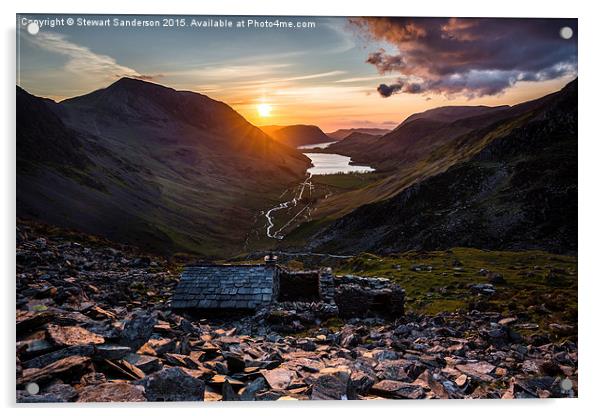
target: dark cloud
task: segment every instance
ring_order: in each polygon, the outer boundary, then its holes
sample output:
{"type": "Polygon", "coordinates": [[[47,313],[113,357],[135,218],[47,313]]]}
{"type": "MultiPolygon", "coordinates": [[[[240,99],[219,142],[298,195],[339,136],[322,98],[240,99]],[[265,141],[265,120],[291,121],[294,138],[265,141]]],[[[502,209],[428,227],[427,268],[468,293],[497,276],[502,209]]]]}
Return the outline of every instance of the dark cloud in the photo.
{"type": "Polygon", "coordinates": [[[424,84],[420,83],[412,82],[404,82],[403,79],[400,79],[396,82],[388,85],[386,84],[381,84],[377,87],[377,91],[379,92],[382,97],[389,97],[394,94],[401,92],[412,94],[423,92],[424,84]]]}
{"type": "Polygon", "coordinates": [[[396,84],[392,84],[388,85],[384,84],[380,84],[377,88],[377,90],[382,97],[388,97],[402,90],[403,84],[399,83],[396,84]]]}
{"type": "Polygon", "coordinates": [[[519,81],[541,81],[569,75],[576,76],[577,66],[577,19],[502,19],[460,18],[372,18],[350,18],[351,23],[372,40],[387,43],[395,48],[391,51],[377,50],[368,55],[367,62],[375,66],[380,74],[398,73],[400,77],[398,81],[390,85],[382,84],[376,89],[384,98],[396,93],[432,93],[450,95],[461,94],[470,97],[499,94],[519,81]],[[570,26],[575,34],[569,41],[560,36],[560,28],[570,26]]]}

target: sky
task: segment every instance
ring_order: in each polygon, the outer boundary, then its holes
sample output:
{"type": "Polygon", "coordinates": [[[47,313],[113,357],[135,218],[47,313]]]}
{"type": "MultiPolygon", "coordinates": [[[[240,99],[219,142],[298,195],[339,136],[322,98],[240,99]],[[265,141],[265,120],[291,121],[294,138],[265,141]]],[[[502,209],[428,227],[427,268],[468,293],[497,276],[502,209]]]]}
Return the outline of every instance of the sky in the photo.
{"type": "Polygon", "coordinates": [[[173,26],[145,27],[116,27],[113,20],[163,21],[163,16],[17,15],[17,83],[31,93],[58,101],[106,87],[123,76],[135,77],[182,90],[195,91],[227,103],[255,125],[315,124],[327,132],[340,128],[359,127],[393,128],[411,114],[444,105],[510,105],[536,98],[558,90],[577,76],[577,19],[401,18],[170,16],[173,26]],[[110,18],[111,27],[92,27],[78,24],[78,17],[94,22],[110,18]],[[219,20],[232,22],[233,27],[202,27],[192,25],[193,20],[200,24],[219,20]],[[260,27],[266,22],[292,22],[292,27],[260,27]],[[32,19],[37,21],[40,31],[31,35],[27,26],[32,19]],[[64,24],[69,17],[74,19],[74,25],[64,24]],[[237,22],[245,22],[245,27],[237,27],[237,22]]]}

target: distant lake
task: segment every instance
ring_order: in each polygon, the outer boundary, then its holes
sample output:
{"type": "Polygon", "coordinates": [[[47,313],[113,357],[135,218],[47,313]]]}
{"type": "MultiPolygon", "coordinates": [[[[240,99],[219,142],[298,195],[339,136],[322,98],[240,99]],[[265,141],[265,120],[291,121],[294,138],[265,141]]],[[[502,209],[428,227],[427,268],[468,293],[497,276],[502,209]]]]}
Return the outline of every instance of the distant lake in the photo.
{"type": "Polygon", "coordinates": [[[319,153],[304,153],[304,155],[311,159],[313,166],[306,171],[313,175],[321,175],[341,173],[352,173],[354,172],[365,173],[374,171],[374,169],[368,166],[364,166],[350,165],[351,161],[350,157],[337,154],[319,153]]]}
{"type": "Polygon", "coordinates": [[[324,149],[331,145],[331,144],[336,143],[336,141],[332,141],[332,142],[319,143],[315,144],[309,144],[296,147],[299,149],[313,149],[315,148],[324,149]]]}

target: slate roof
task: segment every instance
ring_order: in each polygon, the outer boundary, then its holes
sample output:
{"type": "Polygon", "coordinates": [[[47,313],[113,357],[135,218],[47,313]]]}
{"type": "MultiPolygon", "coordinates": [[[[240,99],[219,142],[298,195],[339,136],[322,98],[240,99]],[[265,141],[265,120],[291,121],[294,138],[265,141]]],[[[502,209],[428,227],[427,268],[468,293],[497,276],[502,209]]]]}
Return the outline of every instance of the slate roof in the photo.
{"type": "Polygon", "coordinates": [[[272,298],[273,285],[276,268],[272,266],[260,265],[200,265],[198,266],[187,266],[182,274],[172,299],[172,308],[218,308],[253,309],[271,302],[272,298]]]}

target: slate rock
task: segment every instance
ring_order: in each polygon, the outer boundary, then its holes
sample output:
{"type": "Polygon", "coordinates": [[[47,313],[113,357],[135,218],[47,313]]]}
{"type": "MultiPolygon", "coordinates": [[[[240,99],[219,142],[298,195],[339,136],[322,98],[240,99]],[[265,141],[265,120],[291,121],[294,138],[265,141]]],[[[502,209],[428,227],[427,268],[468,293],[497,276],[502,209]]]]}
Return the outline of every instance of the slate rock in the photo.
{"type": "Polygon", "coordinates": [[[136,351],[149,340],[153,332],[153,328],[157,321],[155,317],[148,312],[138,311],[129,319],[125,321],[124,327],[120,336],[120,344],[130,347],[132,351],[136,351]]]}
{"type": "Polygon", "coordinates": [[[39,311],[41,312],[29,311],[26,312],[22,311],[18,311],[16,318],[16,331],[17,335],[22,334],[40,327],[45,324],[52,321],[56,315],[53,311],[39,311]]]}
{"type": "Polygon", "coordinates": [[[376,382],[376,377],[364,372],[360,371],[356,371],[352,373],[350,382],[353,390],[359,394],[363,394],[367,393],[370,389],[376,382]]]}
{"type": "Polygon", "coordinates": [[[239,391],[240,399],[243,401],[255,401],[257,393],[268,388],[267,383],[263,377],[258,377],[239,391]]]}
{"type": "Polygon", "coordinates": [[[50,324],[47,329],[47,334],[49,339],[53,344],[61,347],[66,346],[84,345],[93,344],[100,344],[104,343],[104,338],[85,329],[77,326],[66,326],[66,327],[50,324]]]}
{"type": "Polygon", "coordinates": [[[346,400],[354,398],[350,388],[350,373],[349,369],[342,367],[338,367],[334,368],[325,368],[321,370],[315,382],[312,387],[311,400],[346,400]]]}
{"type": "Polygon", "coordinates": [[[95,355],[101,358],[115,360],[120,359],[127,355],[127,354],[131,352],[130,348],[126,346],[109,344],[102,344],[104,345],[99,345],[95,347],[95,355]]]}
{"type": "Polygon", "coordinates": [[[29,394],[26,390],[21,390],[17,391],[17,403],[61,403],[74,401],[78,394],[75,388],[67,384],[58,383],[50,386],[39,393],[34,395],[29,394]]]}
{"type": "Polygon", "coordinates": [[[124,360],[133,365],[134,365],[145,373],[150,374],[160,370],[162,366],[161,361],[157,357],[145,355],[130,353],[125,356],[124,360]]]}
{"type": "Polygon", "coordinates": [[[95,372],[90,372],[83,375],[80,380],[79,382],[80,386],[84,387],[86,386],[103,384],[107,382],[107,378],[106,377],[103,373],[97,372],[93,371],[95,372]]]}
{"type": "Polygon", "coordinates": [[[424,391],[422,387],[409,383],[392,380],[382,380],[374,385],[371,390],[372,393],[383,397],[397,399],[419,399],[424,397],[424,391]]]}
{"type": "Polygon", "coordinates": [[[239,395],[235,392],[233,387],[227,379],[222,385],[222,399],[225,401],[240,401],[241,399],[239,395]]]}
{"type": "Polygon", "coordinates": [[[105,383],[97,385],[91,385],[83,388],[79,394],[78,402],[142,402],[146,401],[144,394],[144,390],[141,386],[137,386],[127,383],[105,383]]]}
{"type": "Polygon", "coordinates": [[[288,388],[291,383],[294,374],[292,371],[285,369],[277,368],[272,370],[261,370],[261,373],[271,388],[275,390],[284,390],[288,388]]]}
{"type": "Polygon", "coordinates": [[[172,367],[152,374],[134,383],[143,386],[145,391],[145,395],[148,401],[203,401],[205,388],[205,383],[189,375],[179,367],[172,367]]]}
{"type": "Polygon", "coordinates": [[[226,360],[229,373],[238,373],[243,372],[245,368],[245,364],[244,357],[239,354],[227,351],[221,353],[226,360]]]}
{"type": "Polygon", "coordinates": [[[54,362],[42,368],[30,368],[23,370],[22,376],[17,382],[18,385],[25,385],[34,382],[40,384],[44,383],[53,379],[60,379],[65,382],[73,380],[79,380],[82,374],[88,371],[92,360],[88,357],[76,356],[70,356],[54,362]]]}
{"type": "Polygon", "coordinates": [[[23,368],[41,368],[59,360],[71,356],[92,356],[94,353],[94,345],[77,345],[55,351],[35,357],[30,360],[22,362],[23,368]]]}

